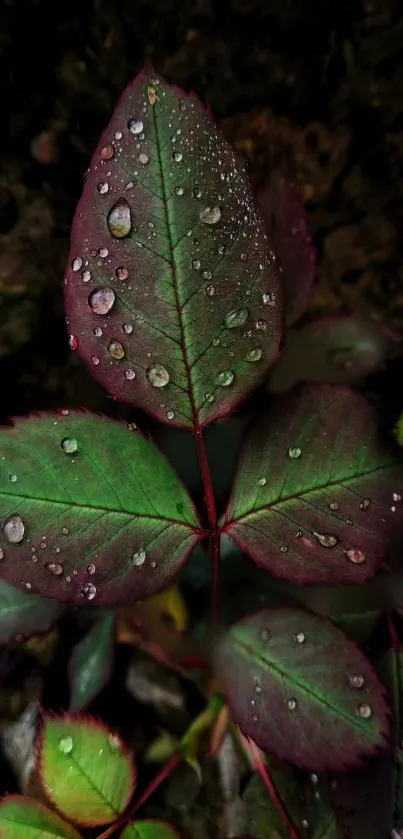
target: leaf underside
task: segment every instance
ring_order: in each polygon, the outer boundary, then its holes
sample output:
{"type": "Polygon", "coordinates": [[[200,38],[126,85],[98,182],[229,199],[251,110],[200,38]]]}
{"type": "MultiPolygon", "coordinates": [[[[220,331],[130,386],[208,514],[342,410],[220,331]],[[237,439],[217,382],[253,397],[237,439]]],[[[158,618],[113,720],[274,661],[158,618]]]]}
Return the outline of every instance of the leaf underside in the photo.
{"type": "Polygon", "coordinates": [[[3,839],[38,839],[42,837],[46,839],[79,839],[79,834],[76,829],[57,814],[35,800],[18,795],[11,795],[4,798],[0,804],[0,834],[3,839]]]}
{"type": "Polygon", "coordinates": [[[403,468],[400,450],[388,440],[385,444],[380,437],[373,409],[359,394],[341,386],[306,386],[296,393],[277,401],[275,408],[251,427],[241,454],[232,494],[224,520],[223,530],[260,566],[274,574],[296,583],[360,583],[371,577],[386,558],[401,515],[403,491],[403,468]]]}
{"type": "Polygon", "coordinates": [[[231,712],[242,732],[251,738],[265,751],[314,772],[332,768],[341,770],[358,762],[362,757],[385,745],[389,726],[388,708],[385,699],[385,692],[369,662],[356,646],[327,620],[299,610],[286,608],[264,610],[235,624],[223,640],[218,655],[219,671],[222,675],[231,712]]]}
{"type": "Polygon", "coordinates": [[[273,253],[269,248],[263,221],[255,205],[246,170],[195,95],[188,96],[145,69],[125,90],[95,152],[72,226],[71,248],[65,283],[65,296],[71,344],[89,366],[93,374],[116,399],[144,408],[163,421],[190,428],[198,428],[229,412],[242,397],[256,386],[277,356],[281,332],[281,299],[280,278],[273,253]]]}
{"type": "Polygon", "coordinates": [[[59,415],[43,415],[16,422],[15,427],[2,432],[0,444],[0,548],[3,557],[0,566],[0,573],[7,580],[20,588],[71,603],[101,605],[129,603],[152,594],[166,585],[178,570],[198,539],[196,514],[190,498],[171,467],[148,439],[109,419],[79,412],[65,412],[59,415]]]}
{"type": "Polygon", "coordinates": [[[121,839],[180,839],[180,837],[176,830],[168,824],[159,820],[150,819],[148,820],[141,820],[131,823],[126,827],[121,835],[121,839]]]}
{"type": "Polygon", "coordinates": [[[136,776],[131,756],[118,738],[103,725],[90,717],[69,717],[46,717],[40,739],[38,759],[38,766],[41,780],[51,801],[55,804],[59,811],[73,821],[86,826],[95,826],[113,821],[126,808],[135,787],[136,776]]]}
{"type": "Polygon", "coordinates": [[[39,597],[25,593],[0,579],[0,643],[5,643],[17,637],[29,638],[30,636],[46,632],[59,616],[61,609],[60,605],[53,600],[39,597]]]}
{"type": "Polygon", "coordinates": [[[71,712],[81,710],[87,706],[107,684],[110,678],[112,670],[114,646],[114,615],[107,614],[102,616],[76,646],[72,654],[69,664],[69,676],[71,691],[69,708],[71,712]]]}

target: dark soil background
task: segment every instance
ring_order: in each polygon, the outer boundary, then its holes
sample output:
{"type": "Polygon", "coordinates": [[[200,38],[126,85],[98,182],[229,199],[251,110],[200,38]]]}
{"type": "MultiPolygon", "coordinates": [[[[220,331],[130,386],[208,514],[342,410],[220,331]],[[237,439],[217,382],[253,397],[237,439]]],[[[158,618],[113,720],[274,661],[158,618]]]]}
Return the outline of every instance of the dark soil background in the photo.
{"type": "Polygon", "coordinates": [[[207,101],[233,143],[249,160],[253,182],[259,183],[274,158],[285,153],[291,160],[305,200],[319,256],[318,280],[313,306],[322,310],[363,304],[401,331],[403,320],[402,203],[403,177],[403,21],[401,0],[261,0],[194,0],[190,4],[173,0],[79,0],[2,0],[0,16],[0,71],[3,125],[1,133],[0,216],[0,342],[1,416],[43,408],[80,404],[110,410],[110,404],[67,348],[61,289],[71,220],[93,147],[123,87],[148,58],[169,79],[196,92],[207,101]]]}

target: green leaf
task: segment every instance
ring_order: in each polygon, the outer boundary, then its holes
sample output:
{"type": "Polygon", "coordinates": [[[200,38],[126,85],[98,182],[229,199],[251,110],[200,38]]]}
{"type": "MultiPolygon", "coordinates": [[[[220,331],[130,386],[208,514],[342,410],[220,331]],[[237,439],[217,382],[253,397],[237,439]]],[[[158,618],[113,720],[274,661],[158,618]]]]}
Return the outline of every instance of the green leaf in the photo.
{"type": "Polygon", "coordinates": [[[176,830],[168,824],[162,821],[156,820],[142,820],[131,823],[126,827],[121,835],[121,839],[180,839],[180,837],[176,830]]]}
{"type": "Polygon", "coordinates": [[[61,611],[60,605],[53,600],[39,597],[22,592],[13,586],[0,579],[0,643],[5,643],[18,637],[28,638],[33,635],[46,632],[58,617],[61,611]]]}
{"type": "Polygon", "coordinates": [[[46,717],[44,723],[40,739],[38,761],[40,776],[49,798],[62,813],[72,820],[86,826],[93,826],[111,822],[125,810],[135,787],[136,775],[131,756],[118,737],[105,726],[91,718],[67,717],[46,717]]]}
{"type": "Polygon", "coordinates": [[[327,620],[297,609],[283,608],[264,610],[235,624],[223,638],[218,651],[218,671],[224,683],[230,709],[242,732],[254,740],[264,751],[316,772],[326,769],[343,769],[358,762],[361,757],[384,747],[389,728],[389,717],[384,690],[369,662],[357,647],[327,620]]]}
{"type": "Polygon", "coordinates": [[[265,233],[265,226],[254,200],[245,168],[196,96],[189,96],[146,69],[126,88],[95,152],[73,224],[69,262],[66,274],[65,295],[71,344],[90,367],[92,373],[116,399],[147,409],[159,420],[195,430],[230,412],[242,397],[255,388],[277,356],[281,334],[282,304],[280,275],[265,233]]]}
{"type": "Polygon", "coordinates": [[[1,576],[21,588],[73,603],[102,605],[130,603],[154,593],[165,586],[179,569],[200,537],[196,513],[190,498],[171,467],[151,442],[139,433],[107,418],[84,413],[67,411],[56,416],[44,415],[16,421],[15,427],[3,431],[0,440],[0,525],[1,576]]]}
{"type": "Polygon", "coordinates": [[[0,831],[1,839],[79,839],[79,834],[76,829],[57,814],[36,801],[19,795],[12,795],[4,797],[0,804],[0,831]]]}
{"type": "Polygon", "coordinates": [[[69,663],[69,676],[71,688],[70,703],[70,711],[77,711],[85,708],[104,687],[109,681],[112,670],[114,647],[114,635],[115,623],[113,614],[104,614],[76,646],[69,663]]]}
{"type": "Polygon", "coordinates": [[[273,574],[299,584],[348,582],[359,583],[371,577],[386,557],[397,529],[403,493],[403,463],[400,451],[393,441],[381,441],[373,409],[360,395],[346,388],[322,385],[305,387],[287,398],[279,399],[271,412],[258,420],[247,437],[241,456],[232,494],[224,520],[223,531],[241,547],[257,564],[273,574]]]}

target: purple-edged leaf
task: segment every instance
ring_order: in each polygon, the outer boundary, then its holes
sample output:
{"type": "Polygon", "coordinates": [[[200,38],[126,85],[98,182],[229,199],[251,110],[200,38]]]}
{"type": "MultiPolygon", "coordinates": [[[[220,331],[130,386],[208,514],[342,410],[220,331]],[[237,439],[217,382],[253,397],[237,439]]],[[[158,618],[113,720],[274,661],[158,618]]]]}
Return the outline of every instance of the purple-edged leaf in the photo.
{"type": "Polygon", "coordinates": [[[61,611],[61,607],[56,601],[31,595],[20,590],[0,579],[0,643],[5,643],[17,637],[27,638],[33,635],[46,632],[57,619],[61,611]]]}
{"type": "Polygon", "coordinates": [[[288,391],[296,384],[302,382],[353,383],[380,369],[390,355],[395,352],[398,344],[398,337],[377,320],[360,313],[353,313],[344,315],[319,317],[299,328],[295,328],[287,333],[280,358],[273,369],[268,385],[269,392],[276,393],[288,391]]]}
{"type": "Polygon", "coordinates": [[[401,518],[401,498],[403,494],[403,463],[399,448],[390,441],[383,443],[378,430],[374,411],[365,399],[347,388],[323,385],[305,387],[299,392],[277,401],[275,407],[251,428],[242,451],[234,486],[222,529],[260,566],[274,574],[296,583],[312,583],[361,582],[371,577],[387,555],[396,526],[401,518]]]}
{"type": "Polygon", "coordinates": [[[268,233],[283,269],[285,317],[287,324],[293,324],[309,306],[316,271],[316,255],[308,230],[305,210],[301,197],[295,184],[284,176],[280,169],[274,168],[258,194],[257,199],[267,225],[268,233]]]}
{"type": "Polygon", "coordinates": [[[59,600],[80,604],[88,602],[96,605],[123,604],[151,595],[165,586],[181,566],[198,539],[197,518],[192,502],[169,464],[148,439],[117,422],[82,412],[66,412],[56,416],[45,415],[17,421],[14,428],[3,430],[0,439],[0,574],[15,585],[59,600]]]}
{"type": "Polygon", "coordinates": [[[78,351],[96,377],[116,399],[147,409],[160,420],[195,430],[231,410],[236,403],[257,384],[278,355],[281,327],[282,304],[279,272],[266,237],[264,223],[255,204],[244,164],[239,160],[200,102],[145,70],[126,88],[95,152],[73,224],[70,255],[65,284],[65,293],[71,346],[78,351]]]}
{"type": "Polygon", "coordinates": [[[348,639],[329,621],[301,610],[284,608],[264,610],[235,624],[221,641],[218,654],[219,672],[224,683],[229,705],[234,718],[243,733],[251,738],[265,751],[300,766],[317,772],[326,769],[343,769],[385,745],[389,726],[389,716],[384,690],[369,662],[353,642],[348,639]]]}
{"type": "Polygon", "coordinates": [[[159,820],[150,819],[146,820],[141,820],[131,823],[126,827],[121,835],[121,839],[181,839],[178,833],[171,825],[159,820]]]}
{"type": "Polygon", "coordinates": [[[79,839],[80,835],[74,827],[63,819],[57,814],[35,800],[18,795],[8,795],[0,803],[0,833],[1,839],[79,839]]]}
{"type": "Polygon", "coordinates": [[[75,647],[69,663],[70,697],[70,711],[77,711],[86,707],[102,690],[110,680],[113,662],[115,621],[113,614],[105,614],[99,619],[75,647]]]}
{"type": "Polygon", "coordinates": [[[38,750],[38,766],[40,777],[49,798],[55,805],[59,811],[73,821],[85,826],[101,825],[115,820],[126,808],[136,785],[136,773],[131,755],[121,742],[119,737],[102,724],[89,717],[65,717],[45,717],[38,750]]]}

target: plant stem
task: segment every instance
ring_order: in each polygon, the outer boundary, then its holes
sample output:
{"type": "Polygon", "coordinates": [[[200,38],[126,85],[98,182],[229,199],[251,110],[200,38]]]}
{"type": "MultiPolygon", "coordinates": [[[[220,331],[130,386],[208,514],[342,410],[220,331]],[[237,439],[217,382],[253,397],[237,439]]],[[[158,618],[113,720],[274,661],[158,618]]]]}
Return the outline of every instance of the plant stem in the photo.
{"type": "Polygon", "coordinates": [[[211,627],[214,632],[217,628],[218,622],[219,579],[220,545],[220,537],[217,531],[217,518],[214,494],[210,468],[202,429],[197,427],[195,431],[195,437],[199,462],[203,483],[209,528],[211,532],[210,541],[210,557],[212,569],[211,614],[211,627]]]}
{"type": "Polygon", "coordinates": [[[288,814],[286,809],[278,793],[267,766],[263,760],[259,749],[252,739],[247,738],[247,746],[249,753],[250,761],[253,769],[258,772],[266,787],[278,812],[279,815],[287,829],[289,834],[289,839],[301,839],[301,838],[288,814]]]}

